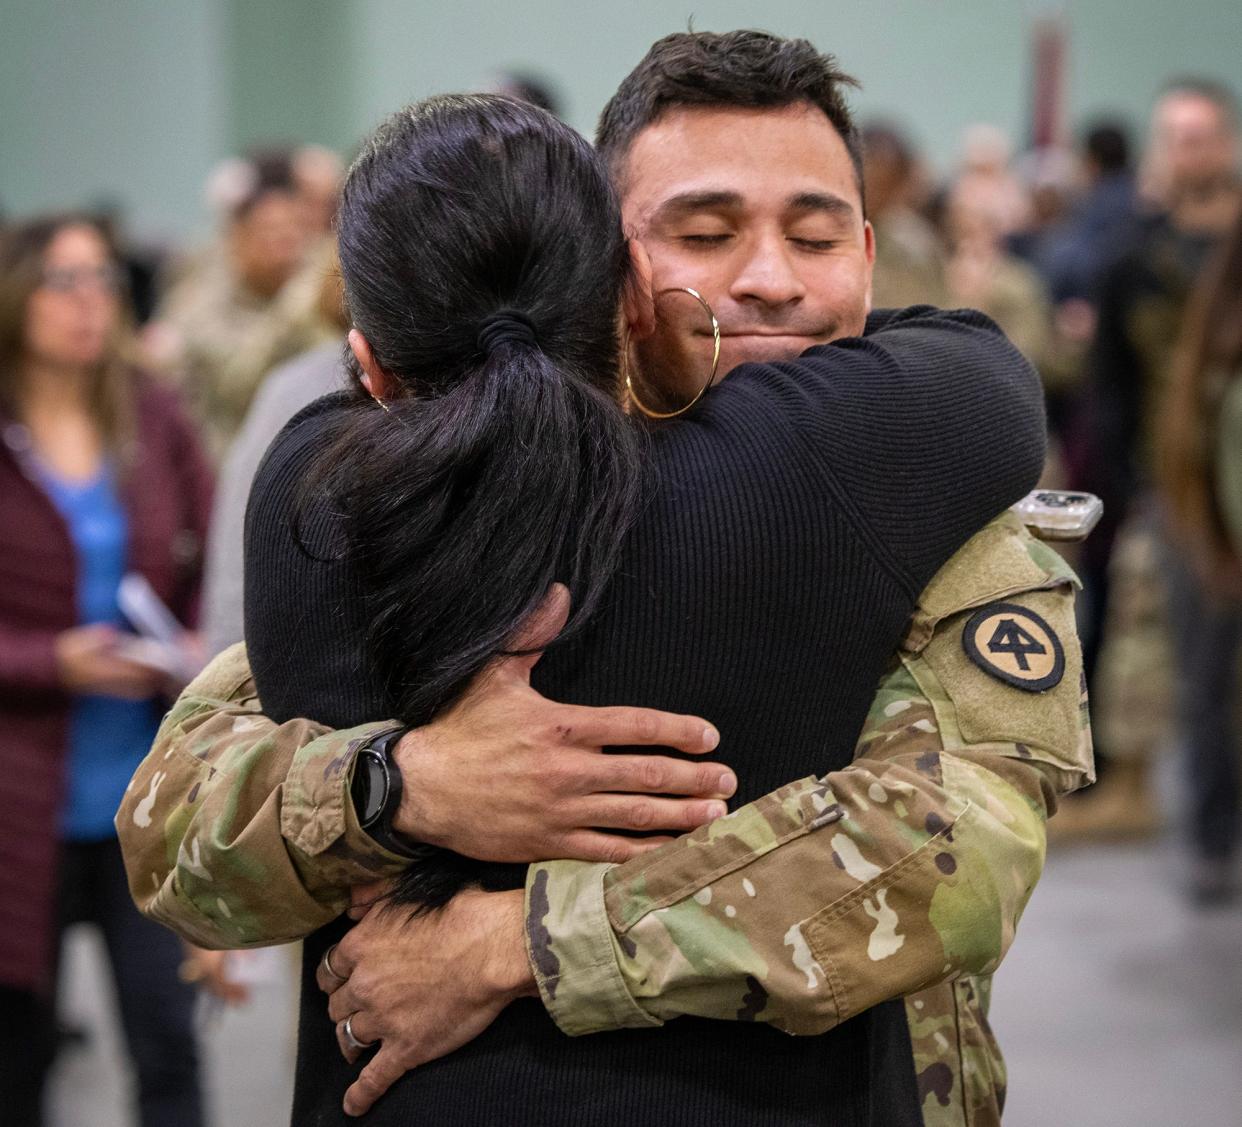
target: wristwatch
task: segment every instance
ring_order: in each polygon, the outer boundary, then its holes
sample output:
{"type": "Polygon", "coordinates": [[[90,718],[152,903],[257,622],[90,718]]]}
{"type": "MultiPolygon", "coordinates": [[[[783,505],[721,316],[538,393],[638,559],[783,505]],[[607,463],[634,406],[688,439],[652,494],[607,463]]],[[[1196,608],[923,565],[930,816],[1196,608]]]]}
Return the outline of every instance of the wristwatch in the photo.
{"type": "Polygon", "coordinates": [[[356,756],[350,787],[351,797],[360,826],[374,840],[385,849],[404,857],[419,857],[427,847],[402,839],[393,828],[393,820],[400,806],[403,784],[401,773],[393,758],[392,750],[409,729],[402,727],[381,733],[360,749],[356,756]]]}

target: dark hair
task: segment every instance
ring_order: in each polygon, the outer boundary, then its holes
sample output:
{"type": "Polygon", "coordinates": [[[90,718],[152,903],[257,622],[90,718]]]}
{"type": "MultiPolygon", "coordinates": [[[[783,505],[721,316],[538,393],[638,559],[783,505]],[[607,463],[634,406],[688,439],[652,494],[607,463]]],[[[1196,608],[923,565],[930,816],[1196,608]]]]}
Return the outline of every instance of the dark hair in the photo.
{"type": "Polygon", "coordinates": [[[1128,169],[1130,161],[1130,148],[1128,134],[1123,126],[1110,122],[1100,122],[1088,129],[1084,139],[1084,148],[1087,155],[1104,175],[1109,175],[1123,172],[1128,169]]]}
{"type": "Polygon", "coordinates": [[[1237,599],[1242,590],[1242,545],[1232,544],[1221,509],[1216,477],[1219,413],[1231,383],[1242,376],[1242,219],[1240,215],[1211,264],[1202,274],[1188,304],[1171,377],[1164,400],[1156,446],[1158,475],[1172,518],[1192,561],[1209,587],[1237,599]]]}
{"type": "Polygon", "coordinates": [[[656,122],[669,108],[684,106],[779,108],[806,102],[820,109],[841,136],[853,163],[860,196],[863,192],[862,144],[843,91],[860,84],[838,68],[834,56],[820,52],[806,39],[783,39],[761,31],[738,30],[726,33],[690,32],[672,34],[656,42],[637,66],[628,74],[603,110],[596,130],[596,146],[619,181],[624,160],[638,133],[656,122]]]}
{"type": "Polygon", "coordinates": [[[496,78],[495,92],[532,104],[558,117],[563,117],[561,99],[551,82],[544,77],[525,71],[506,70],[496,78]]]}
{"type": "Polygon", "coordinates": [[[604,168],[584,138],[543,110],[498,95],[457,95],[432,98],[395,114],[372,135],[347,176],[338,220],[340,264],[352,321],[367,339],[378,363],[403,389],[380,409],[361,389],[340,440],[327,456],[327,473],[343,496],[356,558],[373,612],[370,645],[396,715],[413,725],[425,722],[459,695],[473,676],[507,647],[513,634],[559,579],[571,589],[573,612],[564,637],[578,629],[596,607],[640,500],[640,436],[617,404],[617,317],[630,262],[617,202],[604,168]]]}
{"type": "Polygon", "coordinates": [[[888,158],[905,173],[912,167],[916,159],[914,147],[905,133],[896,125],[883,121],[873,121],[866,124],[860,132],[864,157],[874,155],[888,158]]]}
{"type": "Polygon", "coordinates": [[[251,176],[244,192],[230,207],[230,217],[235,220],[242,220],[263,199],[272,193],[291,196],[296,195],[297,187],[295,172],[295,151],[285,146],[271,145],[249,149],[243,158],[251,176]]]}
{"type": "MultiPolygon", "coordinates": [[[[118,265],[115,245],[106,230],[91,216],[74,212],[36,216],[0,231],[0,411],[19,418],[22,413],[20,379],[29,302],[43,280],[44,259],[51,244],[65,229],[86,228],[97,234],[103,242],[114,265],[118,265]]],[[[133,433],[133,384],[135,376],[125,291],[120,292],[121,310],[106,352],[94,377],[88,406],[110,452],[124,473],[129,467],[133,433]]]]}

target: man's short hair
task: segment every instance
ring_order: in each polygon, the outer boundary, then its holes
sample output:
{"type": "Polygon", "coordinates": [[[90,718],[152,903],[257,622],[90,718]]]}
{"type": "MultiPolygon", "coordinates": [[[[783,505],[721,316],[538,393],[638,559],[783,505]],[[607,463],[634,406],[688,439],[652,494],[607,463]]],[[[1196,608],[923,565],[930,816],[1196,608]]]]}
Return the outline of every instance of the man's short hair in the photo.
{"type": "Polygon", "coordinates": [[[841,136],[853,163],[860,194],[863,190],[862,143],[843,92],[860,84],[839,68],[833,55],[821,53],[806,39],[784,39],[760,31],[740,30],[726,33],[690,32],[671,34],[656,42],[641,62],[627,76],[603,110],[596,132],[596,146],[617,179],[625,158],[637,135],[673,107],[708,107],[779,108],[806,102],[820,109],[841,136]]]}
{"type": "Polygon", "coordinates": [[[1084,139],[1084,149],[1086,154],[1104,174],[1115,174],[1127,171],[1130,163],[1130,148],[1128,135],[1123,125],[1116,122],[1106,121],[1096,123],[1087,130],[1084,139]]]}

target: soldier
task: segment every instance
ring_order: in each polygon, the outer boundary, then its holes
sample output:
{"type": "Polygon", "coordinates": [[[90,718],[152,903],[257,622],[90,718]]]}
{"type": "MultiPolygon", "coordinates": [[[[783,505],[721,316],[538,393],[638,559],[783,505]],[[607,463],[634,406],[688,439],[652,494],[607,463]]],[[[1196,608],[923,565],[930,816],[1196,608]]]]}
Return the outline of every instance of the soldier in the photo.
{"type": "Polygon", "coordinates": [[[916,197],[920,170],[918,158],[908,138],[895,126],[873,122],[863,129],[868,215],[876,233],[876,258],[873,276],[873,301],[877,307],[902,307],[914,304],[948,305],[945,278],[945,250],[937,230],[918,212],[916,197]]]}
{"type": "MultiPolygon", "coordinates": [[[[648,869],[641,858],[622,869],[572,862],[535,866],[527,883],[534,972],[522,951],[522,902],[511,894],[463,894],[425,924],[443,928],[464,961],[448,999],[480,1003],[469,1015],[434,1015],[423,1029],[468,1035],[496,1002],[536,986],[563,1029],[576,1032],[658,1022],[675,1012],[760,1020],[801,1032],[827,1028],[887,998],[948,978],[989,972],[1005,949],[1043,861],[1043,820],[1054,799],[1089,774],[1068,573],[1007,518],[976,538],[926,592],[853,765],[821,779],[798,782],[653,855],[668,858],[648,869]],[[474,952],[505,952],[519,968],[496,997],[476,998],[490,974],[471,975],[467,940],[489,940],[474,952]],[[609,920],[626,895],[644,897],[663,871],[687,894],[672,889],[609,920]],[[621,952],[634,982],[669,985],[668,1009],[631,993],[621,952]],[[738,888],[715,894],[721,853],[736,867],[738,888]],[[680,981],[678,969],[695,950],[704,954],[680,981]],[[670,944],[680,914],[692,928],[670,944]],[[790,862],[779,883],[767,868],[790,862]],[[497,929],[517,924],[506,947],[497,929]]],[[[360,752],[391,724],[331,734],[303,720],[276,727],[263,720],[240,650],[225,654],[179,703],[118,816],[136,897],[150,915],[226,947],[303,935],[343,910],[349,885],[399,871],[404,861],[361,832],[349,785],[360,752]]],[[[969,1102],[978,1123],[998,1114],[1001,1092],[987,1046],[984,992],[972,985],[915,1000],[926,1108],[962,1122],[969,1102]],[[970,1025],[972,1036],[945,1038],[945,1023],[970,1025]]],[[[484,790],[492,786],[486,765],[513,761],[513,746],[537,746],[554,771],[569,761],[542,738],[549,728],[588,723],[582,714],[528,695],[517,709],[499,673],[424,733],[400,741],[411,754],[429,747],[464,776],[469,756],[484,790]],[[503,700],[487,719],[489,691],[503,700]]],[[[401,1070],[450,1050],[451,1044],[410,1044],[381,1025],[386,1046],[348,1098],[358,1112],[401,1070]]],[[[476,835],[512,815],[517,788],[475,793],[476,835]]],[[[372,912],[325,969],[334,983],[388,916],[372,912]]],[[[653,717],[628,715],[629,731],[598,727],[579,737],[584,747],[635,742],[634,721],[649,727],[653,717]]],[[[416,835],[419,802],[433,808],[426,789],[412,784],[392,828],[416,835]]],[[[651,780],[657,793],[711,794],[706,788],[651,780]]],[[[688,737],[654,730],[642,740],[693,747],[688,737]]],[[[364,968],[331,1005],[348,1003],[368,975],[364,968]]],[[[358,1023],[387,1021],[371,1006],[357,1005],[358,1023]]]]}
{"type": "Polygon", "coordinates": [[[173,363],[216,459],[222,459],[261,381],[274,366],[332,338],[336,330],[320,313],[322,279],[333,263],[308,229],[309,206],[301,193],[290,154],[276,151],[256,154],[252,159],[229,162],[232,183],[224,206],[226,227],[219,248],[213,248],[169,293],[157,314],[168,362],[173,363]]]}
{"type": "Polygon", "coordinates": [[[1110,518],[1089,545],[1082,564],[1089,589],[1088,665],[1107,768],[1100,786],[1066,809],[1065,833],[1108,836],[1143,835],[1158,827],[1161,815],[1150,776],[1153,757],[1168,740],[1176,681],[1191,793],[1190,823],[1196,860],[1191,893],[1211,897],[1226,875],[1219,866],[1220,825],[1212,779],[1220,775],[1220,757],[1235,755],[1221,710],[1232,703],[1210,689],[1211,679],[1188,670],[1223,668],[1236,662],[1235,642],[1209,643],[1207,639],[1233,639],[1228,613],[1204,595],[1160,514],[1153,483],[1152,447],[1161,419],[1186,303],[1196,278],[1230,227],[1239,205],[1237,109],[1229,90],[1209,81],[1181,80],[1168,86],[1153,110],[1145,190],[1159,208],[1144,216],[1099,281],[1097,336],[1090,362],[1090,447],[1084,484],[1101,495],[1110,518]]]}

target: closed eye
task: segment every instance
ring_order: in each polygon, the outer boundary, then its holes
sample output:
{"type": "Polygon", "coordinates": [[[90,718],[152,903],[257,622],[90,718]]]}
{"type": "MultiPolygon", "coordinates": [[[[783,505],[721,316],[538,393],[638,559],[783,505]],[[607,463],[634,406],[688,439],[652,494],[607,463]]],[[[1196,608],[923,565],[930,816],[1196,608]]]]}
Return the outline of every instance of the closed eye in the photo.
{"type": "Polygon", "coordinates": [[[681,241],[695,245],[702,246],[719,245],[724,243],[732,237],[729,233],[719,233],[715,234],[689,234],[680,236],[681,241]]]}
{"type": "Polygon", "coordinates": [[[791,241],[803,249],[814,251],[828,251],[834,248],[838,244],[838,240],[824,240],[797,238],[791,238],[791,241]]]}

